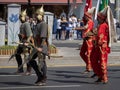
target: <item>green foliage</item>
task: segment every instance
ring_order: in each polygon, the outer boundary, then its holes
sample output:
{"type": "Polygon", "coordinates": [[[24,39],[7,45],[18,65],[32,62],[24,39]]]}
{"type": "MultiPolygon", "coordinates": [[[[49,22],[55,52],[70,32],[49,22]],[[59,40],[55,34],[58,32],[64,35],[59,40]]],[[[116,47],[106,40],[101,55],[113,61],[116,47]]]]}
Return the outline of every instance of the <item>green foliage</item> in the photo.
{"type": "Polygon", "coordinates": [[[51,48],[56,48],[56,46],[52,44],[53,45],[48,46],[51,48]]]}
{"type": "MultiPolygon", "coordinates": [[[[4,45],[6,46],[0,46],[0,50],[3,49],[1,50],[10,49],[16,49],[18,47],[16,46],[4,45]]],[[[52,44],[53,45],[50,45],[51,50],[52,48],[56,48],[56,46],[52,44]]]]}
{"type": "Polygon", "coordinates": [[[3,49],[1,50],[10,49],[16,49],[17,46],[12,46],[6,45],[4,46],[0,46],[0,50],[3,49]]]}

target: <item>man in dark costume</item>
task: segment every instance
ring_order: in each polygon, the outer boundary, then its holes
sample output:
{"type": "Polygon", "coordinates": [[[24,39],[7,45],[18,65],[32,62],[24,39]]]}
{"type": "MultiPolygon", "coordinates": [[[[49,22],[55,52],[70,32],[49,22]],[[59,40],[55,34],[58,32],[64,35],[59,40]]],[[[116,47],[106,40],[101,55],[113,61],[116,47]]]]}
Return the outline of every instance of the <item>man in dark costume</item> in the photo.
{"type": "Polygon", "coordinates": [[[36,30],[37,32],[35,40],[36,41],[35,46],[33,49],[29,58],[30,61],[29,62],[30,64],[33,68],[34,69],[37,76],[37,82],[36,80],[35,85],[42,86],[40,85],[45,85],[46,83],[47,76],[46,75],[47,69],[46,60],[45,62],[46,56],[48,53],[48,25],[44,22],[43,17],[44,19],[44,14],[43,5],[41,8],[37,10],[36,15],[37,13],[37,21],[36,30]],[[34,60],[38,57],[38,61],[34,60]]]}
{"type": "MultiPolygon", "coordinates": [[[[25,10],[21,12],[20,17],[21,24],[20,29],[20,33],[18,34],[20,43],[29,42],[31,41],[32,33],[29,22],[28,23],[26,17],[27,19],[27,15],[26,10],[25,10]]],[[[15,55],[18,66],[18,70],[17,70],[16,74],[20,74],[24,72],[22,64],[23,61],[22,60],[21,54],[24,54],[25,56],[24,60],[25,58],[26,60],[29,53],[29,48],[27,48],[24,44],[20,45],[22,44],[19,44],[16,50],[15,55]]],[[[30,75],[31,73],[31,68],[29,64],[27,62],[27,69],[25,75],[30,75]]]]}

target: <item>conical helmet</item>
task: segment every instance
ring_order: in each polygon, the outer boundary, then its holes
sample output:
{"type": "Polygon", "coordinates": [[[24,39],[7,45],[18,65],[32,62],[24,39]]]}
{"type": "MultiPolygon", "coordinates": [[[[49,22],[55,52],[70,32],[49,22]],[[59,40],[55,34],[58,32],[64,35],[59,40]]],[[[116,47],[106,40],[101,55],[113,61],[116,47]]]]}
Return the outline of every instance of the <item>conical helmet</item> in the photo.
{"type": "Polygon", "coordinates": [[[44,15],[44,11],[43,6],[42,4],[41,8],[37,9],[36,14],[44,16],[42,15],[44,15]]]}
{"type": "Polygon", "coordinates": [[[23,11],[21,11],[20,15],[23,17],[27,16],[26,9],[23,11]]]}
{"type": "Polygon", "coordinates": [[[86,16],[92,19],[92,18],[95,14],[95,9],[96,11],[95,7],[90,8],[89,10],[89,7],[87,12],[85,12],[85,16],[86,16]]]}
{"type": "Polygon", "coordinates": [[[108,7],[105,7],[104,9],[99,12],[101,13],[106,16],[107,16],[107,13],[108,7]]]}
{"type": "Polygon", "coordinates": [[[107,13],[108,7],[105,8],[97,14],[98,18],[103,19],[103,20],[107,18],[107,13]]]}
{"type": "Polygon", "coordinates": [[[86,11],[92,15],[96,14],[95,13],[96,8],[94,7],[93,7],[89,9],[88,7],[88,11],[86,11]]]}

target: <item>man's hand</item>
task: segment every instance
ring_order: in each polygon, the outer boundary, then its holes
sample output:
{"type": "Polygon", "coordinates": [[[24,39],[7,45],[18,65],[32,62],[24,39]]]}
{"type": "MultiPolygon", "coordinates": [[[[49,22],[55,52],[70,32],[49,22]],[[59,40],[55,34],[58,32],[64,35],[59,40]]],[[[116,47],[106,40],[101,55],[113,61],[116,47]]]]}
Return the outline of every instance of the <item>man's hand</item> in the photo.
{"type": "Polygon", "coordinates": [[[24,45],[27,46],[30,44],[25,42],[24,45]]]}
{"type": "Polygon", "coordinates": [[[72,30],[75,30],[75,28],[72,28],[72,30]]]}
{"type": "Polygon", "coordinates": [[[42,50],[42,48],[37,48],[37,49],[40,53],[42,50]]]}

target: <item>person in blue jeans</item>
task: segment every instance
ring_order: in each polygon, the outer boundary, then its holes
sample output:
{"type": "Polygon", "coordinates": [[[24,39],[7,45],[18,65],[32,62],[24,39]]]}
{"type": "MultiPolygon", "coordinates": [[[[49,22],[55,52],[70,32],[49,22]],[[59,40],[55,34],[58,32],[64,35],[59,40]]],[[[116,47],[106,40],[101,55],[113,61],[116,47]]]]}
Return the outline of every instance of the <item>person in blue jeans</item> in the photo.
{"type": "MultiPolygon", "coordinates": [[[[84,26],[83,21],[79,19],[78,19],[77,23],[77,27],[79,27],[84,26]]],[[[77,31],[77,39],[82,39],[82,31],[78,30],[77,31]]]]}

